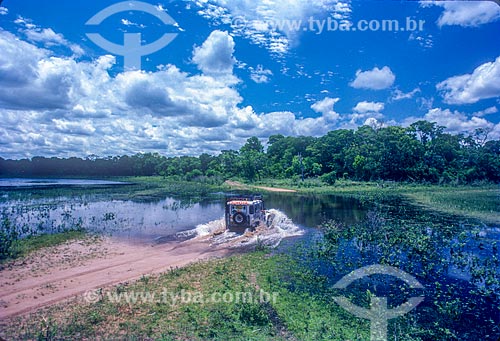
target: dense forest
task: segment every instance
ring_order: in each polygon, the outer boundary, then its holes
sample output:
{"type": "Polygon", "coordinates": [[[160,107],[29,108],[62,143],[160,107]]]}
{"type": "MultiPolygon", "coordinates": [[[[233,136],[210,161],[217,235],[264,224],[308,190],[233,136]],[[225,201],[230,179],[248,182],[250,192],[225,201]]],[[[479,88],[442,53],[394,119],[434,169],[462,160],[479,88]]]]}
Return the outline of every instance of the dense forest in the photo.
{"type": "Polygon", "coordinates": [[[343,129],[332,131],[321,137],[286,137],[282,135],[272,135],[264,146],[257,137],[250,137],[240,150],[224,150],[218,155],[203,154],[199,156],[166,157],[157,153],[139,154],[128,156],[73,158],[68,159],[37,157],[31,159],[11,160],[0,159],[0,176],[26,177],[31,176],[145,176],[153,175],[178,176],[188,180],[205,177],[231,178],[238,177],[253,180],[264,178],[307,178],[318,177],[330,185],[338,179],[410,181],[440,183],[469,183],[477,181],[500,182],[500,140],[488,140],[487,132],[479,129],[469,136],[444,133],[445,127],[426,121],[419,121],[406,128],[395,126],[376,128],[364,125],[356,130],[343,129]]]}

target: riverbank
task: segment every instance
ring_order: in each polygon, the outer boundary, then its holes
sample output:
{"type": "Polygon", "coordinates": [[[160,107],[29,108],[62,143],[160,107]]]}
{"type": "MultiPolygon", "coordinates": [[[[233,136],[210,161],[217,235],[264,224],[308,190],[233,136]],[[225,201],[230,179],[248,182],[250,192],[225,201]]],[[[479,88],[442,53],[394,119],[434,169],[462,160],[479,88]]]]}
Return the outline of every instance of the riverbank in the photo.
{"type": "Polygon", "coordinates": [[[335,195],[350,196],[360,199],[366,199],[376,201],[388,197],[400,197],[428,210],[433,210],[448,214],[478,219],[488,224],[496,225],[500,224],[500,185],[494,184],[464,185],[436,185],[390,182],[361,182],[346,180],[337,181],[334,185],[327,185],[316,180],[308,180],[304,182],[287,180],[266,179],[251,185],[256,186],[287,189],[302,193],[322,195],[335,195]]]}
{"type": "Polygon", "coordinates": [[[224,184],[228,186],[232,189],[245,190],[261,190],[271,192],[295,193],[297,192],[297,190],[284,188],[260,186],[245,184],[238,181],[227,180],[224,184]]]}

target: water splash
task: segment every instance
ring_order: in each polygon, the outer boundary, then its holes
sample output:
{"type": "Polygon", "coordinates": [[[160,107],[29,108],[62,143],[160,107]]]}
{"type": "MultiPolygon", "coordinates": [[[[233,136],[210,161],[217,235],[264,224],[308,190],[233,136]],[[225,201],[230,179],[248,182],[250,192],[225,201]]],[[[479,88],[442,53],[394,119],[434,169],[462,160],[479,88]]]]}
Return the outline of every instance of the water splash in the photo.
{"type": "Polygon", "coordinates": [[[271,209],[267,211],[267,215],[273,217],[269,226],[258,226],[254,232],[247,231],[242,234],[227,230],[226,231],[224,218],[212,221],[205,224],[200,224],[194,229],[178,233],[177,236],[180,239],[185,239],[192,238],[200,240],[208,240],[212,246],[223,246],[231,248],[235,248],[252,246],[260,244],[273,248],[277,247],[284,238],[303,235],[304,231],[299,227],[293,223],[291,219],[287,217],[285,213],[275,209],[271,209]]]}

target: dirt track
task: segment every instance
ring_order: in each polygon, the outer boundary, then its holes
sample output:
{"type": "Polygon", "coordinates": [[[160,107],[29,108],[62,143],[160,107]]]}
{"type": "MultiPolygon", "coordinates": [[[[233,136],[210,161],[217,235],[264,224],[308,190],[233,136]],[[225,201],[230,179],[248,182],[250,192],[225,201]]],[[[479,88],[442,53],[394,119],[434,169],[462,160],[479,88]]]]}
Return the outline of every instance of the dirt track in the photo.
{"type": "Polygon", "coordinates": [[[77,241],[39,251],[22,260],[7,265],[0,273],[0,320],[34,311],[41,307],[53,304],[78,295],[83,295],[88,291],[139,278],[144,275],[162,272],[166,271],[173,267],[180,267],[199,260],[225,256],[230,252],[225,249],[211,247],[207,242],[199,241],[177,242],[155,245],[135,245],[106,238],[104,239],[92,238],[81,241],[77,241]]]}

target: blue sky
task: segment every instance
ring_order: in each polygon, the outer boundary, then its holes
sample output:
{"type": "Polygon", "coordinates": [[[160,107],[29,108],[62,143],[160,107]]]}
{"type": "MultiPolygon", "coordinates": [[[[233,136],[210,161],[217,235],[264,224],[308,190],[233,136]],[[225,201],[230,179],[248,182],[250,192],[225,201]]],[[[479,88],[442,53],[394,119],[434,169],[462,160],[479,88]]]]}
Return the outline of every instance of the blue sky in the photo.
{"type": "Polygon", "coordinates": [[[0,11],[0,156],[6,158],[53,156],[121,155],[142,152],[158,152],[164,155],[197,155],[203,152],[215,154],[222,150],[239,148],[249,136],[257,136],[264,141],[272,134],[321,136],[330,130],[368,125],[408,125],[420,119],[435,121],[453,133],[469,133],[480,127],[489,130],[491,139],[500,137],[500,6],[491,1],[411,1],[283,0],[229,1],[223,0],[122,2],[118,1],[25,1],[3,0],[0,11]],[[175,40],[143,58],[136,68],[126,66],[124,57],[96,44],[87,34],[97,33],[115,45],[123,45],[125,34],[139,33],[143,46],[155,42],[165,34],[175,34],[175,40]],[[98,25],[85,24],[99,12],[117,4],[127,9],[108,16],[98,25]],[[167,13],[176,24],[166,24],[161,20],[167,13]],[[381,29],[391,20],[392,28],[381,29]]]}

